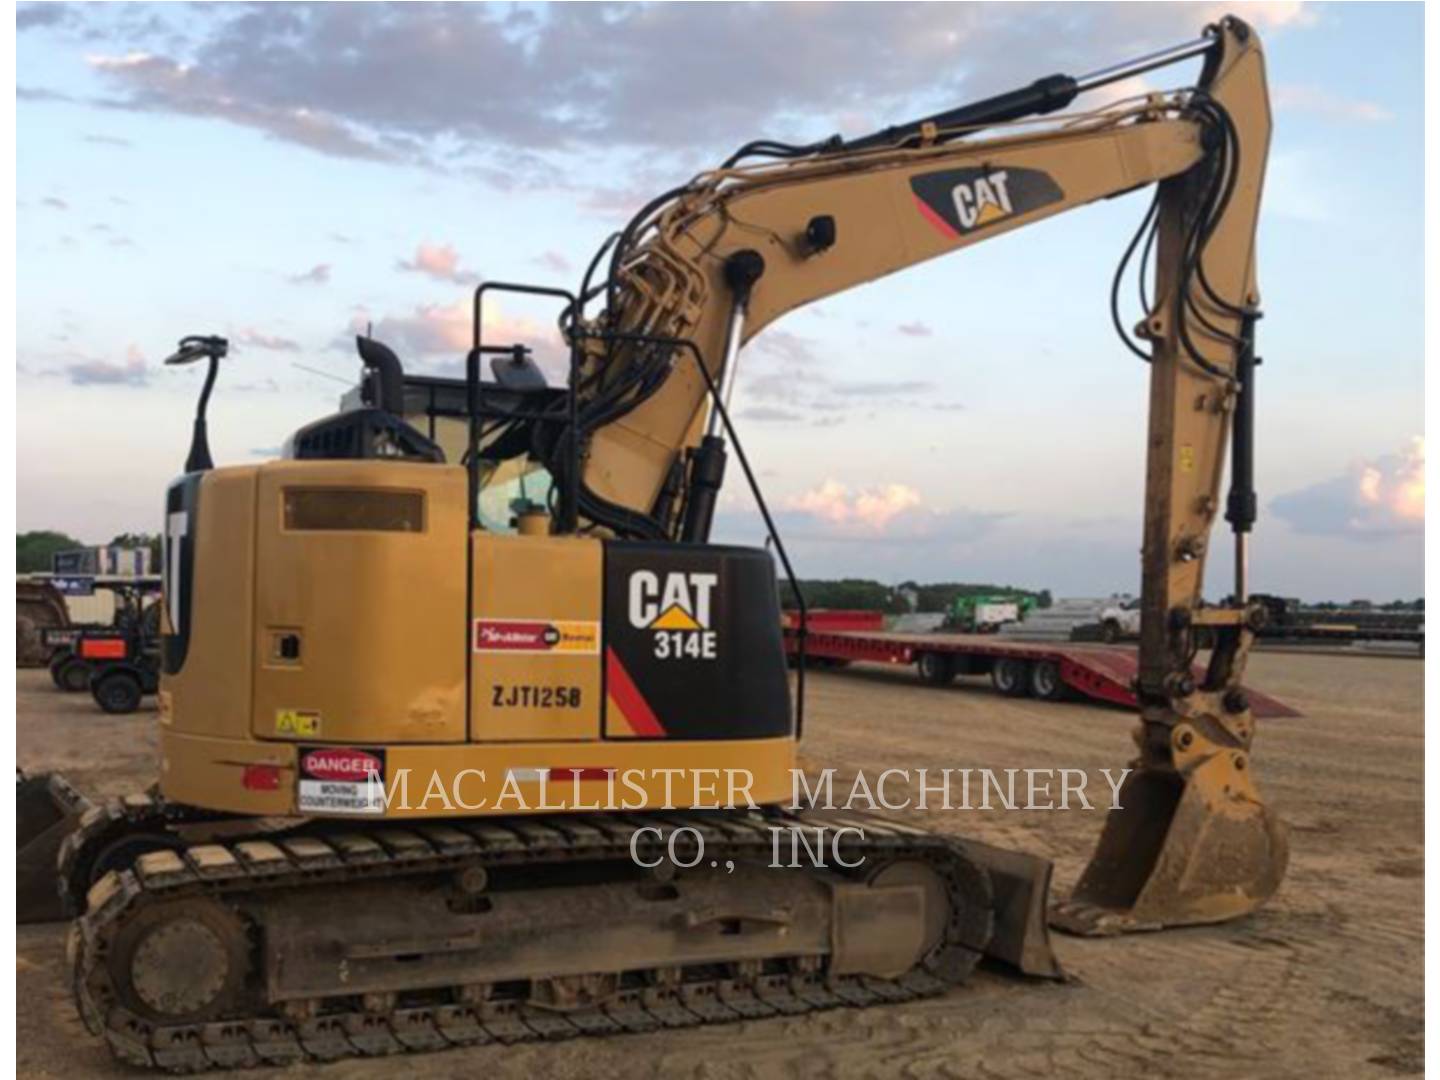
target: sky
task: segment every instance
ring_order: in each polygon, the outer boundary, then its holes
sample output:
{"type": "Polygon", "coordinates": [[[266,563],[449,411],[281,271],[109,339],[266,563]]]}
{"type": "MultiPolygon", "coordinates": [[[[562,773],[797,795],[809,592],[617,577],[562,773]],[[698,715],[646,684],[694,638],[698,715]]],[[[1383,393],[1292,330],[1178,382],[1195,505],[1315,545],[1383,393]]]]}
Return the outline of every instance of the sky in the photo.
{"type": "MultiPolygon", "coordinates": [[[[160,366],[182,334],[222,332],[233,342],[209,414],[216,462],[242,464],[272,458],[291,431],[331,410],[358,372],[352,335],[370,325],[417,372],[458,374],[467,341],[468,294],[482,278],[575,285],[593,250],[641,204],[756,137],[799,139],[865,132],[1059,73],[1078,75],[1193,36],[1227,8],[1208,4],[400,5],[21,4],[17,11],[17,528],[58,528],[90,543],[157,527],[164,485],[181,470],[200,370],[160,366]]],[[[1013,582],[1072,596],[1138,591],[1147,370],[1114,337],[1107,308],[1110,277],[1149,197],[1140,192],[1072,212],[789,314],[746,346],[733,403],[742,438],[801,576],[1013,582]]],[[[1423,593],[1423,7],[1418,4],[1234,4],[1265,40],[1275,126],[1261,221],[1257,482],[1262,515],[1252,542],[1254,589],[1313,600],[1412,597],[1423,593]]],[[[553,310],[511,303],[495,310],[491,340],[530,339],[553,356],[553,310]]],[[[759,544],[765,532],[733,468],[715,539],[759,544]]],[[[1149,75],[1149,90],[1185,85],[1193,67],[1149,75]]],[[[1209,593],[1228,591],[1228,556],[1211,559],[1209,593]]]]}

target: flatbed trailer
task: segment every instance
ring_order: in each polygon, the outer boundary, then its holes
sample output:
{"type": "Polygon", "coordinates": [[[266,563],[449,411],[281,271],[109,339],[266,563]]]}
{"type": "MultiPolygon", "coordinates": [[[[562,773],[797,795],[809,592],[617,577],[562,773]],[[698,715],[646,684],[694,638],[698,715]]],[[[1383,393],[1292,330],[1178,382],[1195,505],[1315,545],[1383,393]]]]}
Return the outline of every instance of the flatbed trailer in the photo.
{"type": "Polygon", "coordinates": [[[1395,627],[1370,627],[1347,624],[1320,624],[1316,623],[1262,628],[1258,635],[1260,642],[1282,644],[1356,644],[1373,642],[1406,643],[1415,645],[1422,656],[1424,651],[1424,630],[1420,627],[1409,628],[1395,627]]]}
{"type": "MultiPolygon", "coordinates": [[[[996,690],[1008,696],[1027,696],[1053,701],[1080,698],[1132,709],[1138,705],[1132,686],[1138,672],[1138,653],[1134,647],[1037,640],[1027,641],[990,635],[938,633],[906,633],[885,631],[880,613],[818,611],[810,614],[804,648],[808,667],[836,667],[855,662],[914,665],[921,680],[936,686],[950,685],[959,676],[989,676],[996,690]]],[[[1247,689],[1256,717],[1299,716],[1298,712],[1267,695],[1247,689]]],[[[797,618],[788,612],[784,629],[786,649],[793,658],[798,652],[797,618]]]]}
{"type": "Polygon", "coordinates": [[[1351,644],[1377,642],[1415,644],[1420,655],[1424,655],[1424,611],[1363,608],[1307,608],[1297,601],[1268,594],[1257,594],[1255,598],[1266,607],[1267,618],[1256,634],[1261,640],[1297,644],[1351,644]]]}

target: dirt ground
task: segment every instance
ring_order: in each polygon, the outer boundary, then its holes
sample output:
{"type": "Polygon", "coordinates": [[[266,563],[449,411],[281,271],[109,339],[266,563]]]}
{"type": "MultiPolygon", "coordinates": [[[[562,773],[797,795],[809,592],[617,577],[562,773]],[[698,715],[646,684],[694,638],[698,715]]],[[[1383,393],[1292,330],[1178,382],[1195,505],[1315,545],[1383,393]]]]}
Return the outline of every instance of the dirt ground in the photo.
{"type": "MultiPolygon", "coordinates": [[[[1257,774],[1265,795],[1291,825],[1292,864],[1281,893],[1263,913],[1237,924],[1099,941],[1056,937],[1056,950],[1072,978],[1067,984],[1032,983],[984,968],[965,988],[922,1003],[642,1036],[452,1051],[436,1055],[293,1067],[288,1074],[321,1077],[687,1076],[702,1080],[750,1077],[1142,1077],[1382,1077],[1423,1071],[1423,664],[1407,658],[1261,653],[1252,659],[1252,684],[1303,711],[1304,717],[1262,722],[1256,749],[1257,774]]],[[[1095,770],[1125,764],[1132,718],[1121,711],[1000,698],[974,679],[945,692],[927,688],[900,669],[861,668],[813,676],[804,753],[811,762],[874,774],[884,767],[1079,767],[1092,771],[1092,791],[1107,791],[1095,770]]],[[[41,671],[18,675],[17,751],[24,769],[60,768],[91,796],[122,793],[154,779],[154,713],[121,720],[102,716],[85,696],[60,696],[41,671]]],[[[61,926],[19,927],[17,1065],[21,1077],[125,1075],[77,1020],[65,988],[61,926]]],[[[1045,855],[1055,862],[1058,894],[1072,886],[1101,826],[1101,812],[914,811],[906,820],[1045,855]]]]}

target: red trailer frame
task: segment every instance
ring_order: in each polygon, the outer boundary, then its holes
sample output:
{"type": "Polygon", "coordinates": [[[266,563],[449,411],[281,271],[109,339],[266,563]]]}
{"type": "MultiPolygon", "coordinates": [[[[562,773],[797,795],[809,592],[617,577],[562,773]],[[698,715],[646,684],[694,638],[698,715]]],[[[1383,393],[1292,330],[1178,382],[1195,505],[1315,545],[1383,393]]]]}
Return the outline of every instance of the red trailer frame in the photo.
{"type": "MultiPolygon", "coordinates": [[[[998,690],[1012,696],[1033,696],[1053,701],[1073,696],[1131,709],[1138,707],[1132,687],[1138,671],[1138,652],[1132,647],[1014,639],[992,635],[885,632],[882,612],[822,611],[810,612],[805,647],[807,666],[826,667],[862,662],[915,665],[923,680],[946,686],[958,675],[990,675],[998,690]]],[[[1299,712],[1265,694],[1247,689],[1255,717],[1297,717],[1299,712]]],[[[784,622],[785,649],[793,657],[798,651],[798,616],[787,611],[784,622]]]]}

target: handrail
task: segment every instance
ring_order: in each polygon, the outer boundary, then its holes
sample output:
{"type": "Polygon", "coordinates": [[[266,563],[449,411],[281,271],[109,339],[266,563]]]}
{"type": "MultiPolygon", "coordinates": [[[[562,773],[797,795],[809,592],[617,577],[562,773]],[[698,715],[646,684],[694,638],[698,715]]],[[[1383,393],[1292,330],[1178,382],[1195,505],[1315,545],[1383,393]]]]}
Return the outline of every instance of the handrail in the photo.
{"type": "MultiPolygon", "coordinates": [[[[467,468],[470,529],[478,528],[479,466],[482,384],[480,365],[480,356],[497,352],[496,347],[482,345],[482,314],[484,293],[491,290],[564,299],[570,311],[576,310],[576,296],[567,290],[552,287],[493,281],[480,283],[475,290],[473,308],[472,348],[466,358],[466,378],[469,450],[467,468]]],[[[578,526],[578,507],[579,459],[577,390],[580,359],[579,337],[571,340],[568,380],[568,432],[566,449],[569,462],[569,482],[561,488],[560,532],[573,533],[578,526]]]]}

